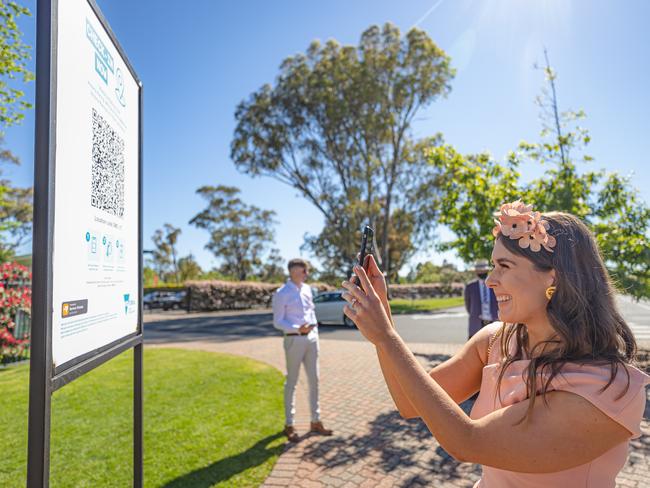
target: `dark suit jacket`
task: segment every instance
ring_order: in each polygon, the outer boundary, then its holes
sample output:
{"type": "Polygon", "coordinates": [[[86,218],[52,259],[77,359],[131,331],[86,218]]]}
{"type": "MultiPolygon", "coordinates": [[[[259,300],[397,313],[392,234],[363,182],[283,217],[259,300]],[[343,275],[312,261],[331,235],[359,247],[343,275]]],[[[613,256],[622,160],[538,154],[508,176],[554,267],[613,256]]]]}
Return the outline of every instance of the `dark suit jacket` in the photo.
{"type": "MultiPolygon", "coordinates": [[[[467,284],[464,291],[465,307],[469,315],[469,337],[475,334],[483,326],[480,317],[482,311],[479,284],[479,280],[475,279],[467,284]]],[[[498,308],[495,293],[489,288],[490,304],[491,314],[494,321],[498,320],[498,308]]]]}

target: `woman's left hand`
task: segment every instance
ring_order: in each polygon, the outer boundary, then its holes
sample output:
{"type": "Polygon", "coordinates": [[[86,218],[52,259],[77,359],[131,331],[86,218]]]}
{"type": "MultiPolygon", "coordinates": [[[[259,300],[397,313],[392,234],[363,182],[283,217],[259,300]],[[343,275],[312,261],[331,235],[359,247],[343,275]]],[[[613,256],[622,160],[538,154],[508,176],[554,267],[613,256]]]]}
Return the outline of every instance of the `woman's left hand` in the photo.
{"type": "Polygon", "coordinates": [[[355,323],[363,335],[371,342],[376,345],[390,338],[395,333],[380,298],[374,289],[364,269],[356,264],[353,270],[358,277],[362,286],[362,288],[349,281],[345,281],[341,284],[347,291],[341,295],[349,304],[344,307],[344,313],[348,317],[355,323]]]}

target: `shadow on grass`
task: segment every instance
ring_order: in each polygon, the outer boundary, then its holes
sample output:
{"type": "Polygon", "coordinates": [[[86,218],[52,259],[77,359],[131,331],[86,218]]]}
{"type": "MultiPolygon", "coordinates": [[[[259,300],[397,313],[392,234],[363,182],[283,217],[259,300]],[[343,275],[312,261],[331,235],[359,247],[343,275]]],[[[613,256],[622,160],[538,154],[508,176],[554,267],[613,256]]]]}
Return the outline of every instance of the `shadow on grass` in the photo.
{"type": "Polygon", "coordinates": [[[0,363],[0,373],[2,373],[6,371],[10,371],[14,370],[14,369],[22,366],[29,365],[29,359],[20,359],[22,360],[15,361],[11,361],[4,363],[0,363]]]}
{"type": "Polygon", "coordinates": [[[229,480],[230,478],[251,468],[261,465],[272,456],[281,454],[285,448],[284,443],[274,447],[266,447],[273,441],[284,435],[282,431],[261,440],[245,451],[233,456],[217,461],[206,467],[201,468],[181,476],[165,484],[163,488],[205,488],[210,487],[217,483],[229,480]]]}

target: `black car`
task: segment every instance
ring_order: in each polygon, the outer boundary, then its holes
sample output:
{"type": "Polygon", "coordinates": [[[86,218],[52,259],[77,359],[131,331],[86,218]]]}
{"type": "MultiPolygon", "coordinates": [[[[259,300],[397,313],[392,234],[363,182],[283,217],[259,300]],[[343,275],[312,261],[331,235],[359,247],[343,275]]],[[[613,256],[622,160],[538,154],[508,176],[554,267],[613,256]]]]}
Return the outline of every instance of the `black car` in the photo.
{"type": "Polygon", "coordinates": [[[177,309],[186,307],[186,303],[187,295],[186,290],[182,290],[178,291],[154,291],[147,293],[143,296],[143,307],[145,310],[149,310],[162,308],[164,310],[177,309]]]}
{"type": "Polygon", "coordinates": [[[176,309],[187,308],[187,294],[186,290],[182,290],[177,292],[172,292],[165,296],[160,299],[161,307],[166,311],[172,309],[176,309]]]}
{"type": "Polygon", "coordinates": [[[143,309],[148,310],[162,307],[161,300],[166,294],[167,292],[154,291],[147,293],[143,296],[143,309]]]}

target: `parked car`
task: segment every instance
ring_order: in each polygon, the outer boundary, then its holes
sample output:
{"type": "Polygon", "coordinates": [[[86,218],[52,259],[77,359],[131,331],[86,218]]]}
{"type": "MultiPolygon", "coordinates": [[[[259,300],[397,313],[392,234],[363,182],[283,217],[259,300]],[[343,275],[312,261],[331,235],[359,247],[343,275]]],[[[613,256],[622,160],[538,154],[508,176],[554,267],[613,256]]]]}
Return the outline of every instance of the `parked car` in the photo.
{"type": "Polygon", "coordinates": [[[155,291],[144,294],[143,299],[143,309],[148,310],[162,307],[161,300],[168,292],[155,291]]]}
{"type": "Polygon", "coordinates": [[[186,307],[186,302],[187,294],[186,290],[181,290],[179,291],[154,291],[147,293],[143,296],[143,309],[148,310],[161,308],[164,310],[177,309],[186,307]]]}
{"type": "Polygon", "coordinates": [[[181,291],[169,293],[169,294],[161,298],[160,302],[162,307],[165,311],[172,309],[178,309],[187,307],[187,294],[186,290],[181,290],[181,291]]]}
{"type": "Polygon", "coordinates": [[[342,324],[351,327],[355,326],[352,320],[350,319],[344,314],[343,309],[347,302],[342,297],[343,291],[336,291],[334,292],[324,292],[315,296],[313,300],[315,307],[315,311],[319,324],[342,324]]]}

